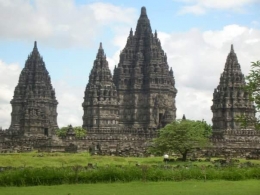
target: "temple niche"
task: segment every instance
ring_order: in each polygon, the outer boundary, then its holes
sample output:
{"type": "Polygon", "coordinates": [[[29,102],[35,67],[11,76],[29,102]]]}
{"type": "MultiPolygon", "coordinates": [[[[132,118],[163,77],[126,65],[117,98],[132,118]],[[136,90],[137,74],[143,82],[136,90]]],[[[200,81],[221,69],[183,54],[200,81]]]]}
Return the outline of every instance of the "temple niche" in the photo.
{"type": "Polygon", "coordinates": [[[54,89],[52,86],[50,77],[43,60],[37,48],[37,44],[35,41],[33,50],[26,61],[25,66],[22,71],[20,75],[18,84],[15,88],[13,99],[11,101],[12,108],[11,119],[11,124],[9,130],[13,135],[31,136],[38,135],[50,136],[55,133],[53,131],[58,128],[57,121],[57,102],[54,89]]]}
{"type": "MultiPolygon", "coordinates": [[[[234,51],[233,45],[231,45],[231,50],[227,57],[224,70],[220,77],[220,81],[218,87],[214,90],[213,97],[213,104],[211,108],[213,115],[212,121],[213,123],[213,132],[214,136],[222,136],[225,131],[234,131],[241,130],[240,123],[236,121],[236,117],[244,114],[251,118],[255,118],[255,108],[253,102],[249,100],[249,95],[242,88],[246,85],[244,76],[241,71],[240,65],[237,58],[236,54],[234,51]]],[[[248,130],[254,130],[252,124],[245,128],[248,130]]]]}

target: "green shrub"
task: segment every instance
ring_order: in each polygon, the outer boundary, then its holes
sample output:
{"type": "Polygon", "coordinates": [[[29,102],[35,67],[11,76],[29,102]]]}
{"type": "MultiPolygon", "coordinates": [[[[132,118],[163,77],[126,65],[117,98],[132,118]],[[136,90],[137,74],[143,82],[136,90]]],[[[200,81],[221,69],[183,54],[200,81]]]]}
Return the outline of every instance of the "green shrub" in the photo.
{"type": "Polygon", "coordinates": [[[16,168],[10,169],[0,172],[0,186],[24,186],[47,185],[69,184],[82,183],[116,182],[145,181],[178,181],[195,179],[198,180],[234,180],[232,181],[251,179],[260,179],[260,169],[257,167],[237,168],[233,167],[216,168],[210,167],[196,167],[192,166],[188,167],[176,167],[170,166],[166,167],[136,166],[127,166],[117,167],[113,166],[107,167],[101,167],[93,169],[80,166],[74,166],[70,167],[63,167],[57,168],[53,167],[33,168],[16,168]]]}

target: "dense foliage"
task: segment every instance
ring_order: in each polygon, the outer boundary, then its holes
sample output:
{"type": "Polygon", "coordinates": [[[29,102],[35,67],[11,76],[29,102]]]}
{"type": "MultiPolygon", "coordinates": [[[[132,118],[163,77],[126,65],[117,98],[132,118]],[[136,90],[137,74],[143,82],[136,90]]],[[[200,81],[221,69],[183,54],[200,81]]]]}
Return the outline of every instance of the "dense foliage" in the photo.
{"type": "MultiPolygon", "coordinates": [[[[248,93],[250,96],[250,100],[254,102],[255,104],[256,112],[260,113],[260,61],[256,61],[258,62],[252,62],[250,74],[246,77],[246,85],[244,89],[246,93],[248,93]]],[[[255,126],[256,129],[260,129],[260,118],[255,118],[250,116],[244,115],[240,115],[242,116],[238,116],[237,119],[241,124],[242,127],[246,128],[249,126],[255,126]]]]}
{"type": "Polygon", "coordinates": [[[186,167],[178,167],[164,166],[160,167],[140,166],[133,166],[115,167],[113,166],[96,168],[92,168],[77,166],[67,167],[55,168],[51,167],[37,168],[19,168],[2,171],[0,175],[0,186],[22,186],[45,185],[50,185],[80,183],[114,182],[146,181],[178,181],[194,179],[199,180],[233,180],[260,179],[260,171],[259,167],[249,167],[245,168],[227,167],[220,168],[208,167],[196,167],[192,166],[186,167]]]}
{"type": "MultiPolygon", "coordinates": [[[[80,126],[77,126],[72,128],[74,130],[75,134],[76,137],[80,138],[86,136],[86,130],[84,129],[80,126]]],[[[63,127],[61,128],[56,130],[56,135],[60,136],[58,137],[62,137],[66,136],[67,133],[70,127],[70,125],[66,126],[68,127],[63,127]]]]}
{"type": "Polygon", "coordinates": [[[153,153],[161,154],[165,153],[169,154],[173,153],[181,154],[184,162],[187,158],[187,154],[191,152],[195,149],[204,147],[209,145],[209,139],[208,139],[211,134],[211,126],[204,121],[181,120],[177,120],[169,124],[164,127],[165,128],[160,129],[158,138],[155,138],[151,147],[150,150],[153,153]]]}

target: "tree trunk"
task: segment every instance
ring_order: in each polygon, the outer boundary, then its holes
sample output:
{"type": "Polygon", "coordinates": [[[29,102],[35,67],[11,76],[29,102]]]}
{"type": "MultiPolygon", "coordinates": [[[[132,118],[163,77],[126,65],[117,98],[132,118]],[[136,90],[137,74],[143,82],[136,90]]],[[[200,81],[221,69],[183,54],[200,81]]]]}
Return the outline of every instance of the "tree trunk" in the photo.
{"type": "Polygon", "coordinates": [[[186,152],[182,153],[182,161],[186,161],[187,159],[187,155],[188,151],[184,151],[186,152]]]}

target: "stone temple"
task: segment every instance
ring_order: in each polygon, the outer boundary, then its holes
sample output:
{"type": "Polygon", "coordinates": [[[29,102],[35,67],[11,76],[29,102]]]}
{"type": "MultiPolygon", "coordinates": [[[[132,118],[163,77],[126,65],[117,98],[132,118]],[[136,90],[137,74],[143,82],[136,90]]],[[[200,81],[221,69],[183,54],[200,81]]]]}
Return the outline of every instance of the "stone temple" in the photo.
{"type": "Polygon", "coordinates": [[[109,69],[105,54],[101,44],[100,44],[94,65],[91,71],[89,78],[89,82],[87,85],[85,92],[84,102],[82,105],[84,109],[83,123],[83,127],[91,131],[98,131],[103,128],[103,132],[106,128],[108,131],[117,127],[118,123],[118,101],[116,87],[113,82],[111,73],[109,69]]]}
{"type": "Polygon", "coordinates": [[[211,108],[213,115],[212,121],[213,123],[212,129],[213,131],[213,135],[211,140],[214,146],[211,150],[218,156],[221,154],[237,156],[260,157],[260,131],[255,131],[253,124],[250,124],[246,127],[242,127],[237,120],[237,117],[241,115],[245,115],[253,120],[255,117],[255,107],[252,101],[250,101],[249,96],[243,89],[245,86],[245,78],[241,71],[241,68],[236,55],[234,51],[233,45],[231,45],[231,49],[227,57],[223,73],[221,75],[219,84],[215,90],[213,94],[213,104],[211,108]]]}
{"type": "Polygon", "coordinates": [[[83,126],[90,131],[93,131],[111,128],[118,129],[157,129],[176,119],[176,110],[175,99],[177,91],[175,87],[175,82],[172,69],[169,70],[166,53],[163,51],[156,30],[153,34],[151,27],[146,11],[145,7],[142,7],[140,16],[134,33],[131,28],[125,48],[121,51],[119,64],[115,67],[113,77],[111,75],[102,46],[101,44],[92,70],[89,77],[89,82],[86,88],[83,106],[84,110],[83,122],[83,126]]]}
{"type": "MultiPolygon", "coordinates": [[[[87,136],[78,139],[71,125],[65,137],[58,138],[54,131],[58,128],[57,121],[57,102],[54,89],[52,86],[49,74],[35,44],[32,52],[29,56],[22,71],[11,102],[12,108],[10,128],[6,131],[0,130],[0,152],[33,150],[46,151],[60,151],[64,152],[87,151],[93,154],[129,156],[138,156],[149,155],[147,148],[151,143],[151,139],[157,136],[157,130],[176,119],[176,109],[175,98],[177,93],[173,71],[167,63],[167,56],[162,48],[156,31],[153,32],[144,6],[142,7],[135,31],[131,29],[127,38],[126,44],[120,54],[120,59],[112,75],[110,71],[102,44],[101,42],[89,76],[89,80],[86,86],[82,105],[84,111],[83,118],[83,126],[87,131],[87,136]]],[[[254,130],[253,126],[249,125],[242,129],[235,119],[237,115],[244,114],[252,118],[256,117],[254,104],[249,99],[249,95],[242,90],[245,85],[245,80],[232,45],[219,83],[213,94],[213,104],[211,108],[213,115],[213,135],[211,139],[212,147],[199,151],[202,155],[221,156],[232,155],[234,156],[260,158],[260,131],[254,130]]]]}
{"type": "Polygon", "coordinates": [[[46,69],[45,64],[37,48],[37,43],[35,42],[33,50],[26,61],[25,66],[22,71],[20,75],[18,84],[15,89],[13,98],[11,101],[12,108],[11,119],[11,125],[9,129],[13,134],[18,135],[24,135],[26,136],[41,135],[49,136],[56,133],[53,131],[58,128],[57,121],[57,111],[56,111],[58,102],[57,102],[54,89],[52,86],[50,77],[48,72],[46,69]]]}
{"type": "MultiPolygon", "coordinates": [[[[224,71],[221,75],[219,84],[214,91],[213,96],[213,104],[211,108],[213,115],[213,120],[212,118],[213,126],[213,131],[214,135],[222,135],[224,131],[229,130],[237,130],[241,129],[240,124],[235,118],[243,114],[251,118],[255,118],[255,108],[253,102],[249,98],[249,94],[245,93],[243,89],[246,83],[244,76],[241,71],[241,68],[232,44],[230,52],[227,57],[225,66],[224,71]]],[[[252,125],[246,128],[252,128],[252,125]]]]}

